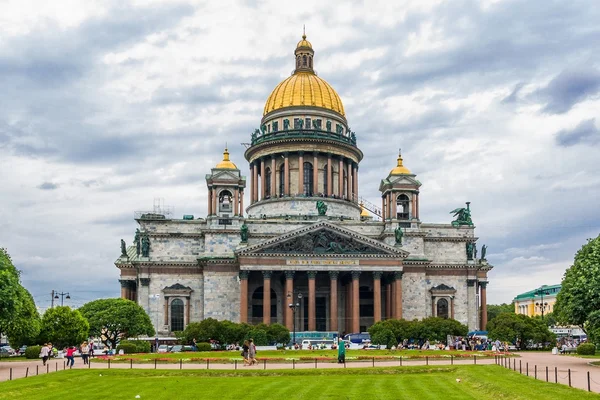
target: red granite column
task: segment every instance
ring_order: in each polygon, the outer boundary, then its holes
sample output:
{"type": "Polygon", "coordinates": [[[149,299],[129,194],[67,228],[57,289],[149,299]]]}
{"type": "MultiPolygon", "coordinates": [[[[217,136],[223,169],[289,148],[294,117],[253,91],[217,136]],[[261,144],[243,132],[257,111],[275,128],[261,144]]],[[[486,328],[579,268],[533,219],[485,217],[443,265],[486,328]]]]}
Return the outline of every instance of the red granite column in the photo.
{"type": "Polygon", "coordinates": [[[236,216],[240,213],[238,212],[239,204],[239,194],[237,189],[235,189],[234,192],[234,198],[233,211],[233,215],[236,216]]]}
{"type": "Polygon", "coordinates": [[[304,179],[304,165],[303,152],[299,152],[299,156],[298,161],[299,162],[298,185],[297,191],[296,193],[300,195],[304,194],[304,185],[303,187],[304,179]]]}
{"type": "Polygon", "coordinates": [[[330,322],[329,331],[336,332],[338,331],[338,293],[337,289],[338,285],[338,280],[339,272],[335,271],[329,271],[330,281],[330,322]]]}
{"type": "Polygon", "coordinates": [[[480,294],[481,302],[481,324],[480,329],[485,331],[487,324],[487,290],[486,290],[488,282],[486,281],[481,281],[483,282],[479,282],[481,290],[481,296],[480,294]]]}
{"type": "Polygon", "coordinates": [[[249,271],[240,271],[239,275],[240,281],[240,323],[248,323],[248,277],[249,271]]]}
{"type": "Polygon", "coordinates": [[[402,305],[402,279],[403,271],[397,271],[394,273],[395,283],[395,294],[394,298],[395,306],[395,319],[402,319],[403,314],[402,305]]]}
{"type": "Polygon", "coordinates": [[[169,297],[165,296],[164,299],[165,302],[164,307],[164,325],[169,325],[169,297]]]}
{"type": "Polygon", "coordinates": [[[343,197],[343,174],[344,168],[343,157],[340,157],[339,162],[338,184],[338,193],[340,198],[343,197]]]}
{"type": "Polygon", "coordinates": [[[386,207],[385,196],[382,196],[382,205],[381,210],[382,216],[382,220],[385,221],[386,217],[386,207]]]}
{"type": "Polygon", "coordinates": [[[346,191],[347,197],[348,199],[352,199],[352,177],[351,173],[352,169],[351,164],[351,160],[348,160],[347,163],[346,168],[347,172],[346,191]]]}
{"type": "Polygon", "coordinates": [[[329,198],[332,194],[333,192],[332,172],[333,168],[332,163],[331,153],[328,153],[327,170],[327,195],[329,198]]]}
{"type": "Polygon", "coordinates": [[[209,216],[213,214],[212,205],[212,190],[209,186],[208,191],[207,202],[208,200],[207,208],[208,214],[209,216]]]}
{"type": "Polygon", "coordinates": [[[391,305],[391,286],[388,282],[385,285],[385,311],[386,319],[391,319],[393,315],[391,311],[392,306],[391,305]]]}
{"type": "Polygon", "coordinates": [[[285,158],[284,159],[284,194],[289,197],[290,191],[290,185],[289,162],[289,155],[286,151],[286,153],[284,153],[285,158]]]}
{"type": "Polygon", "coordinates": [[[316,331],[316,292],[315,288],[316,280],[316,271],[307,271],[308,277],[308,331],[316,331]]]}
{"type": "Polygon", "coordinates": [[[373,298],[374,310],[374,323],[381,321],[381,280],[382,272],[377,271],[373,273],[373,292],[374,300],[373,298]]]}
{"type": "Polygon", "coordinates": [[[272,198],[276,198],[277,196],[276,175],[276,160],[274,155],[272,155],[271,158],[271,180],[270,184],[271,188],[270,195],[272,198]]]}
{"type": "Polygon", "coordinates": [[[285,315],[285,324],[290,332],[293,328],[293,314],[292,310],[289,306],[289,304],[293,304],[296,300],[294,297],[294,290],[293,283],[294,271],[285,271],[286,281],[286,287],[285,285],[286,294],[285,315]],[[291,296],[288,298],[287,296],[291,296]]]}
{"type": "Polygon", "coordinates": [[[353,187],[354,198],[357,202],[358,200],[358,194],[359,196],[358,189],[358,164],[354,164],[353,171],[354,171],[353,176],[353,187]]]}
{"type": "Polygon", "coordinates": [[[255,203],[258,199],[258,168],[256,160],[253,164],[253,170],[252,172],[253,174],[251,194],[251,203],[255,203]]]}
{"type": "Polygon", "coordinates": [[[352,271],[352,332],[360,332],[360,306],[359,287],[360,287],[359,283],[360,271],[352,271]]]}
{"type": "Polygon", "coordinates": [[[213,215],[216,215],[218,211],[217,206],[217,192],[215,187],[213,187],[212,190],[212,201],[213,215]]]}
{"type": "Polygon", "coordinates": [[[271,277],[272,271],[263,271],[263,323],[267,325],[271,324],[271,277]]]}
{"type": "Polygon", "coordinates": [[[260,200],[264,200],[265,199],[266,189],[266,179],[265,166],[265,162],[264,158],[261,159],[260,176],[261,178],[260,183],[261,187],[260,188],[260,200]]]}
{"type": "Polygon", "coordinates": [[[238,214],[243,217],[245,212],[244,207],[244,192],[240,190],[239,205],[239,209],[238,214]]]}

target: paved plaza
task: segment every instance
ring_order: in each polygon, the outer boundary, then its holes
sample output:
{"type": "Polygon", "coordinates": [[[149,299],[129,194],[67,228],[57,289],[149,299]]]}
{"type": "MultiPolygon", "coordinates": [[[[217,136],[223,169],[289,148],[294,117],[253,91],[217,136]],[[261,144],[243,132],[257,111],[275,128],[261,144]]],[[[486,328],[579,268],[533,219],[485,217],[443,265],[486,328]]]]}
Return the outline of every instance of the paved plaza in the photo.
{"type": "MultiPolygon", "coordinates": [[[[348,361],[346,365],[322,361],[297,363],[293,364],[267,360],[266,364],[262,361],[257,365],[250,367],[243,367],[241,361],[237,363],[181,363],[158,364],[148,363],[143,364],[115,363],[110,364],[111,369],[131,369],[193,370],[204,369],[218,370],[285,369],[330,369],[382,367],[438,365],[473,365],[475,362],[473,358],[452,359],[422,359],[374,360],[348,361]]],[[[527,366],[530,378],[534,378],[536,367],[538,380],[546,380],[546,367],[548,367],[548,380],[553,383],[556,377],[559,384],[569,385],[569,369],[571,377],[571,386],[588,391],[588,371],[590,376],[590,390],[600,394],[600,368],[589,364],[593,360],[577,357],[553,355],[548,352],[525,352],[516,354],[520,357],[509,357],[511,369],[521,367],[522,374],[526,374],[527,366]]],[[[51,373],[64,370],[66,359],[50,360],[47,367],[43,367],[40,360],[16,362],[0,362],[0,381],[10,380],[12,370],[12,379],[19,379],[39,374],[51,373]]],[[[91,367],[86,366],[77,358],[74,369],[90,368],[100,370],[107,370],[109,366],[107,362],[92,362],[91,367]]],[[[494,364],[496,359],[476,359],[476,365],[487,365],[494,364]]],[[[509,362],[502,359],[498,362],[507,364],[509,362]]]]}

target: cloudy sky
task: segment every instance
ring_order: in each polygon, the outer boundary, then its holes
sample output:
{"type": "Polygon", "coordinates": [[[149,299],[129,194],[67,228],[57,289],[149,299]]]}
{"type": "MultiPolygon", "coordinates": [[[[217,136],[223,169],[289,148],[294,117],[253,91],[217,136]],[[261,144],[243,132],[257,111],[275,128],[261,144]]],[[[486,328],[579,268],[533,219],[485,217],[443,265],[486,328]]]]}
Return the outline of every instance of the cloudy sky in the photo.
{"type": "Polygon", "coordinates": [[[248,175],[242,145],[259,124],[265,100],[278,82],[288,77],[294,66],[293,51],[304,26],[315,49],[315,70],[339,92],[365,158],[360,166],[360,192],[378,205],[378,183],[394,166],[399,146],[407,165],[421,180],[421,217],[424,222],[450,223],[449,211],[471,200],[479,244],[488,244],[488,260],[496,266],[490,274],[489,303],[509,302],[517,294],[545,284],[559,283],[577,248],[600,232],[600,162],[600,9],[590,1],[387,1],[350,2],[320,1],[56,1],[0,0],[0,246],[8,249],[40,308],[48,308],[52,289],[71,293],[70,305],[78,306],[95,298],[119,295],[118,270],[114,267],[121,237],[131,244],[135,228],[134,211],[151,210],[155,198],[162,198],[178,215],[206,216],[206,174],[219,160],[227,141],[234,161],[248,175]]]}

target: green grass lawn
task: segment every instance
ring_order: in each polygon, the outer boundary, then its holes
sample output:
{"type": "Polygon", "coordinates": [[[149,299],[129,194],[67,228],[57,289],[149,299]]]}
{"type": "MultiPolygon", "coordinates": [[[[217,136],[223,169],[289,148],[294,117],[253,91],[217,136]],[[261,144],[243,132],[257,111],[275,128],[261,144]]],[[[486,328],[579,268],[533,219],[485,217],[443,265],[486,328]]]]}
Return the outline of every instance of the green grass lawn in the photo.
{"type": "Polygon", "coordinates": [[[319,370],[295,370],[263,371],[257,370],[225,371],[97,370],[71,370],[0,383],[0,399],[54,399],[58,400],[133,399],[138,395],[143,399],[163,400],[180,399],[282,399],[286,400],[301,399],[420,399],[478,399],[577,400],[598,398],[598,395],[561,385],[537,381],[495,365],[481,366],[457,366],[319,370]]]}
{"type": "MultiPolygon", "coordinates": [[[[160,362],[179,362],[180,359],[187,363],[203,362],[208,359],[213,362],[231,362],[242,359],[239,351],[211,351],[206,352],[163,353],[137,354],[108,357],[113,362],[130,362],[139,363],[152,362],[156,359],[160,362]]],[[[475,356],[481,358],[493,358],[495,353],[489,352],[436,351],[432,350],[405,350],[401,351],[381,350],[346,350],[346,357],[348,361],[365,359],[369,360],[374,357],[379,360],[394,360],[400,357],[407,358],[423,358],[427,357],[432,358],[448,359],[452,356],[456,358],[467,358],[471,359],[475,356]]],[[[325,362],[330,361],[334,363],[337,359],[337,350],[274,350],[257,352],[257,358],[282,362],[295,360],[300,362],[305,361],[310,362],[316,359],[325,362]]],[[[108,358],[98,357],[93,361],[106,362],[108,358]]]]}

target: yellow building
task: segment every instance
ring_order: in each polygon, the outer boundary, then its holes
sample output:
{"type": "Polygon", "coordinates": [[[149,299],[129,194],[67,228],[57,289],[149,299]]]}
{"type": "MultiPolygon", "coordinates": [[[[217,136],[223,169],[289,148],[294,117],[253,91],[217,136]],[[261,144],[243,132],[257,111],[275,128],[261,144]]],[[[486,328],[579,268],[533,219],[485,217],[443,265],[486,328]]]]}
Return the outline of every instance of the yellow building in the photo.
{"type": "Polygon", "coordinates": [[[530,317],[547,314],[553,312],[556,299],[556,297],[561,288],[560,284],[556,285],[543,285],[539,288],[523,293],[515,297],[513,300],[515,307],[515,313],[526,315],[530,317]]]}

